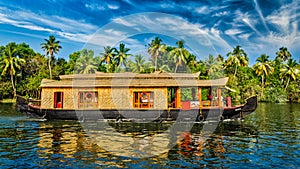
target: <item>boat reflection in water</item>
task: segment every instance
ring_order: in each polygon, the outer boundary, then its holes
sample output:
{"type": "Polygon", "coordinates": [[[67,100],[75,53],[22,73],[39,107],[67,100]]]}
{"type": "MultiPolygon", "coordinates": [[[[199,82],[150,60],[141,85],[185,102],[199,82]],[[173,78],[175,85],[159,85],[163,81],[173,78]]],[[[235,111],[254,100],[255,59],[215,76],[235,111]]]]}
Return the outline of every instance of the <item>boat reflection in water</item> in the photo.
{"type": "Polygon", "coordinates": [[[135,161],[142,158],[149,158],[153,161],[161,162],[167,160],[179,160],[183,157],[197,157],[201,158],[214,157],[222,158],[223,154],[226,153],[226,147],[230,146],[230,137],[234,137],[242,133],[249,136],[251,141],[255,142],[256,131],[240,122],[235,122],[235,124],[223,122],[214,124],[196,123],[176,123],[172,122],[162,123],[130,123],[125,122],[121,123],[95,122],[82,123],[71,121],[56,122],[52,121],[40,123],[39,135],[40,139],[38,144],[39,150],[39,157],[50,160],[57,160],[65,162],[71,159],[77,159],[96,162],[95,164],[115,166],[118,167],[126,166],[129,161],[135,161]],[[203,130],[205,125],[217,125],[214,131],[203,130]]]}

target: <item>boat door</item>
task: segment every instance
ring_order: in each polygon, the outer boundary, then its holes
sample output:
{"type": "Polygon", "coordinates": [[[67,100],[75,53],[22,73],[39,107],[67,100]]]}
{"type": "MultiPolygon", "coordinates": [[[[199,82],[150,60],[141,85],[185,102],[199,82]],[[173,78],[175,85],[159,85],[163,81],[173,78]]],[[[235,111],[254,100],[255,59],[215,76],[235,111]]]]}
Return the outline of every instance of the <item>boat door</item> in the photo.
{"type": "Polygon", "coordinates": [[[168,94],[168,108],[178,108],[178,102],[180,101],[179,96],[179,91],[178,87],[169,87],[167,88],[168,94]]]}
{"type": "Polygon", "coordinates": [[[54,92],[54,108],[63,108],[63,92],[54,92]]]}

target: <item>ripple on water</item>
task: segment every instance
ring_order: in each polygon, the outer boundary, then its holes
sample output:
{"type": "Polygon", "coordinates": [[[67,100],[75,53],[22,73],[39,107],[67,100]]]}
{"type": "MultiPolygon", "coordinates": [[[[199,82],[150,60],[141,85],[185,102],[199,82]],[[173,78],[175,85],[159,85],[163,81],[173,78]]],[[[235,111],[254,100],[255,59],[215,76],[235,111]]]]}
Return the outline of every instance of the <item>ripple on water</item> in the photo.
{"type": "MultiPolygon", "coordinates": [[[[188,141],[186,142],[177,138],[175,146],[169,150],[158,155],[144,158],[121,156],[116,155],[109,150],[109,146],[99,144],[83,128],[80,123],[72,121],[31,121],[25,117],[16,113],[10,114],[6,112],[0,115],[0,160],[1,168],[296,168],[300,166],[300,138],[299,134],[300,128],[300,112],[293,107],[292,112],[286,112],[282,110],[286,105],[280,105],[280,111],[277,112],[273,109],[274,105],[265,105],[264,109],[257,109],[264,112],[257,112],[246,118],[244,122],[235,121],[220,123],[215,131],[209,135],[205,135],[201,132],[202,128],[201,124],[195,124],[191,131],[186,131],[190,136],[188,141]],[[201,142],[201,137],[208,138],[203,142],[201,142]]],[[[127,142],[122,139],[117,139],[124,137],[136,138],[143,141],[150,135],[164,132],[164,128],[154,129],[158,124],[139,124],[129,124],[112,125],[104,130],[92,131],[98,134],[102,132],[106,134],[107,141],[114,142],[118,146],[127,142]],[[124,135],[116,137],[118,132],[124,135]]],[[[158,145],[152,144],[151,150],[157,150],[162,149],[163,145],[158,145]]],[[[122,152],[126,153],[127,149],[120,147],[122,152]]],[[[135,151],[135,153],[141,153],[144,151],[135,151]]],[[[284,110],[290,110],[288,107],[284,110]]]]}

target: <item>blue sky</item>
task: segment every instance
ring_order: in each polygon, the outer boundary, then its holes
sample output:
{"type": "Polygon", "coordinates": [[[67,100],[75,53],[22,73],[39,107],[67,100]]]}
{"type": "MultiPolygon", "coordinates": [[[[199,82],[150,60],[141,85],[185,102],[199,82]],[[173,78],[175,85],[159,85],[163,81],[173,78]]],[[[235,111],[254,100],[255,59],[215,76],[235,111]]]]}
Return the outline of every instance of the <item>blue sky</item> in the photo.
{"type": "Polygon", "coordinates": [[[300,9],[300,2],[295,0],[234,0],[214,1],[210,0],[180,1],[171,1],[167,0],[161,1],[124,0],[120,1],[111,0],[107,1],[93,0],[80,1],[76,0],[45,0],[41,1],[23,0],[0,0],[0,45],[5,45],[10,42],[27,43],[37,52],[43,53],[40,47],[40,43],[53,34],[61,43],[62,49],[55,57],[62,57],[67,59],[70,54],[83,48],[92,49],[98,54],[103,51],[103,46],[116,46],[121,42],[131,49],[131,53],[147,55],[147,44],[156,36],[161,37],[164,43],[174,46],[176,41],[183,39],[186,47],[200,59],[204,59],[210,54],[216,55],[220,54],[224,56],[236,46],[240,45],[249,56],[251,65],[255,62],[256,58],[265,53],[273,59],[277,50],[283,46],[287,47],[297,61],[300,59],[300,36],[299,31],[300,9]]]}

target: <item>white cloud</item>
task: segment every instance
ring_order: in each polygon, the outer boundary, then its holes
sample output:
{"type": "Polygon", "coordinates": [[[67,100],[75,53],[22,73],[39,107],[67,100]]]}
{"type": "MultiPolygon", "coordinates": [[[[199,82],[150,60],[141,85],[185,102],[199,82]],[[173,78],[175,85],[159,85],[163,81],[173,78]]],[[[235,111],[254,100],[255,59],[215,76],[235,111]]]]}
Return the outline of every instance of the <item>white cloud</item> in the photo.
{"type": "Polygon", "coordinates": [[[200,14],[206,14],[210,11],[207,6],[203,6],[201,7],[195,8],[195,12],[199,13],[200,14]]]}
{"type": "Polygon", "coordinates": [[[79,42],[84,42],[88,40],[88,37],[99,28],[91,24],[87,23],[82,20],[74,20],[58,16],[50,16],[42,14],[39,15],[31,12],[25,11],[13,11],[5,8],[1,8],[0,15],[0,23],[10,24],[16,27],[22,28],[35,31],[41,31],[59,35],[67,39],[73,40],[79,42]],[[6,15],[7,12],[11,15],[6,15]]]}
{"type": "Polygon", "coordinates": [[[145,42],[137,42],[136,40],[132,40],[131,36],[139,36],[137,35],[142,34],[155,33],[153,34],[168,36],[177,40],[183,39],[186,43],[186,46],[193,50],[193,53],[198,54],[202,56],[206,56],[209,54],[213,54],[220,53],[220,50],[227,49],[231,48],[229,44],[220,36],[220,31],[213,29],[206,29],[203,25],[196,23],[191,23],[184,19],[180,17],[168,14],[162,13],[137,13],[139,14],[129,15],[124,17],[118,18],[113,19],[112,22],[106,25],[99,30],[89,42],[89,43],[94,44],[105,46],[112,46],[121,42],[128,42],[132,41],[136,44],[130,45],[137,49],[146,50],[145,47],[145,42]]]}
{"type": "Polygon", "coordinates": [[[85,4],[85,6],[87,9],[94,10],[98,10],[103,11],[107,9],[103,6],[95,4],[85,4]]]}
{"type": "Polygon", "coordinates": [[[121,18],[115,18],[111,20],[114,20],[112,21],[121,25],[123,25],[129,27],[131,27],[136,26],[136,25],[129,21],[125,20],[124,20],[121,18]]]}
{"type": "Polygon", "coordinates": [[[266,17],[266,21],[271,24],[275,25],[279,30],[281,32],[288,34],[294,30],[292,29],[294,29],[292,25],[295,23],[298,23],[298,20],[300,16],[299,12],[296,12],[300,10],[300,7],[296,1],[292,2],[292,3],[284,5],[283,6],[266,17]]]}
{"type": "Polygon", "coordinates": [[[239,29],[228,29],[230,30],[226,30],[224,33],[228,35],[235,35],[243,33],[243,31],[239,29]]]}
{"type": "Polygon", "coordinates": [[[95,11],[104,11],[109,9],[114,10],[120,9],[119,8],[119,6],[115,4],[107,4],[103,2],[100,4],[95,4],[97,3],[89,4],[85,4],[85,7],[90,10],[95,11]]]}
{"type": "Polygon", "coordinates": [[[239,10],[235,11],[236,18],[234,20],[235,23],[234,23],[237,27],[241,27],[245,25],[249,26],[251,29],[259,35],[261,35],[261,34],[255,27],[256,23],[257,25],[257,20],[256,18],[252,19],[250,15],[247,13],[243,13],[239,10]],[[242,24],[240,25],[237,24],[242,24]]]}
{"type": "Polygon", "coordinates": [[[238,36],[238,37],[245,40],[249,40],[249,37],[254,33],[244,33],[239,35],[238,36]]]}
{"type": "Polygon", "coordinates": [[[113,9],[114,10],[119,9],[119,6],[117,5],[108,4],[107,6],[109,9],[113,9]]]}
{"type": "Polygon", "coordinates": [[[229,12],[227,11],[222,11],[220,12],[219,12],[213,15],[213,16],[220,17],[227,15],[229,15],[229,12]]]}
{"type": "Polygon", "coordinates": [[[263,23],[263,24],[267,31],[269,31],[269,29],[267,25],[266,24],[265,19],[260,8],[258,2],[257,4],[257,0],[254,0],[255,8],[257,12],[258,13],[260,18],[263,23]]]}

